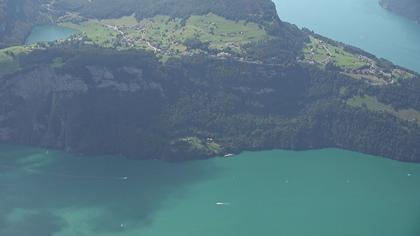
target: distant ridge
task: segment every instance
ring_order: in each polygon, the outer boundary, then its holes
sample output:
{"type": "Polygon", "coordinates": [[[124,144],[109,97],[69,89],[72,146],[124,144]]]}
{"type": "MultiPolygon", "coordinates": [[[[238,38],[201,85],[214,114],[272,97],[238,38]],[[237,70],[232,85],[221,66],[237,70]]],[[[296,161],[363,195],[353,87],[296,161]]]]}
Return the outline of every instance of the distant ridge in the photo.
{"type": "Polygon", "coordinates": [[[420,0],[380,0],[380,5],[384,8],[386,9],[394,12],[405,17],[420,23],[420,0]]]}

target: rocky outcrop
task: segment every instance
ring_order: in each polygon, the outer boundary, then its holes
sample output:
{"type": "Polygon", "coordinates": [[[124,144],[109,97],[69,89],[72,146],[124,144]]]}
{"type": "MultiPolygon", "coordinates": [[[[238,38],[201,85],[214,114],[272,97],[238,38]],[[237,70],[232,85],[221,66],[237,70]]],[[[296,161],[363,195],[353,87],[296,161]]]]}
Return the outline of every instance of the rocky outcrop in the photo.
{"type": "Polygon", "coordinates": [[[146,115],[152,119],[153,113],[162,108],[158,105],[151,106],[164,97],[162,86],[155,79],[143,77],[142,68],[122,67],[114,71],[101,66],[85,66],[89,76],[80,77],[65,73],[58,73],[47,66],[44,66],[10,77],[2,84],[0,93],[3,100],[1,104],[0,129],[0,140],[7,141],[53,147],[76,153],[112,153],[119,154],[119,150],[125,154],[142,153],[148,148],[142,145],[140,140],[131,136],[149,129],[146,115]],[[115,74],[125,74],[124,78],[115,74]]]}

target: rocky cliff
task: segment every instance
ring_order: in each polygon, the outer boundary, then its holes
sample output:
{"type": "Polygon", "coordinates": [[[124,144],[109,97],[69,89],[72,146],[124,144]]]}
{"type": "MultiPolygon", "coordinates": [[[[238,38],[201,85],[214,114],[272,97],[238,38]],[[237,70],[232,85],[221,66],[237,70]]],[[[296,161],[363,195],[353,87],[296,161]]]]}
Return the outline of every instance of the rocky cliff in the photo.
{"type": "MultiPolygon", "coordinates": [[[[156,59],[153,54],[140,51],[124,52],[99,49],[73,49],[42,50],[20,58],[27,66],[19,72],[1,77],[0,89],[0,140],[11,142],[62,149],[73,153],[96,154],[118,154],[135,158],[154,158],[171,160],[198,159],[239,151],[277,148],[296,149],[339,147],[388,157],[405,161],[420,161],[420,127],[416,123],[400,120],[389,114],[347,105],[348,99],[361,94],[377,94],[385,90],[345,76],[294,63],[289,65],[267,65],[216,59],[200,56],[172,59],[163,64],[156,59]],[[51,63],[58,54],[67,62],[61,67],[51,67],[51,63]]],[[[410,94],[408,87],[420,87],[419,83],[399,86],[398,90],[405,94],[410,94]]]]}
{"type": "MultiPolygon", "coordinates": [[[[402,161],[420,162],[420,81],[418,75],[353,47],[339,43],[280,21],[273,13],[276,9],[270,0],[203,1],[191,0],[195,4],[170,6],[175,0],[143,1],[128,0],[120,1],[70,1],[62,0],[46,6],[48,10],[54,9],[57,19],[63,16],[83,21],[77,27],[88,27],[88,31],[65,41],[9,48],[0,50],[0,141],[61,149],[74,153],[121,155],[133,158],[179,160],[205,158],[248,150],[273,149],[278,148],[298,150],[317,148],[336,147],[378,155],[402,161]],[[107,18],[110,13],[112,18],[132,13],[135,17],[97,21],[88,17],[107,18]],[[156,14],[167,14],[165,20],[146,19],[152,11],[156,14]],[[138,2],[144,2],[148,8],[138,8],[138,2]],[[91,28],[104,30],[100,36],[91,28]],[[192,17],[188,14],[206,14],[201,17],[192,17]],[[239,27],[245,30],[237,32],[230,29],[239,27]],[[160,45],[150,46],[156,41],[160,41],[160,45]],[[217,12],[217,17],[206,13],[217,12]],[[121,4],[122,8],[115,8],[115,4],[121,4]],[[166,5],[170,8],[153,8],[166,5]],[[180,28],[184,34],[177,35],[180,28]]],[[[9,32],[17,29],[25,31],[25,27],[13,27],[31,14],[25,7],[6,0],[7,12],[3,12],[2,43],[8,44],[9,32]],[[16,21],[12,12],[26,13],[16,21]]]]}

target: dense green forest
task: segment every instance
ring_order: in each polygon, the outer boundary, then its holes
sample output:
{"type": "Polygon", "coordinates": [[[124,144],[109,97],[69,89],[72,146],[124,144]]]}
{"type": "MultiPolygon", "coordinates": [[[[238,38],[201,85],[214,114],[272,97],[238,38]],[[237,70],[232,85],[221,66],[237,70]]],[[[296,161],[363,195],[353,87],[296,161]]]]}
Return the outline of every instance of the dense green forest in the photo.
{"type": "Polygon", "coordinates": [[[413,88],[411,83],[382,87],[374,86],[337,73],[325,71],[315,66],[288,62],[283,65],[254,64],[230,60],[220,60],[201,55],[191,57],[173,58],[163,64],[151,53],[143,51],[117,51],[113,49],[87,48],[76,49],[73,45],[36,51],[18,58],[24,66],[21,72],[4,76],[0,86],[2,119],[0,123],[0,138],[14,142],[58,148],[77,153],[108,154],[120,154],[135,158],[154,158],[174,160],[204,158],[238,151],[276,148],[299,149],[337,147],[385,156],[406,161],[419,161],[420,147],[420,126],[415,122],[403,120],[385,112],[375,112],[363,107],[348,106],[347,100],[357,95],[376,95],[381,102],[387,102],[398,108],[408,107],[417,108],[420,97],[418,93],[410,92],[413,88]],[[399,98],[401,93],[411,99],[407,104],[388,102],[393,96],[399,98]],[[60,66],[52,66],[58,56],[65,63],[60,66]],[[381,93],[388,93],[389,97],[381,96],[381,93]]]}
{"type": "MultiPolygon", "coordinates": [[[[268,0],[221,0],[203,1],[199,0],[115,1],[99,0],[95,1],[59,0],[39,11],[50,13],[50,22],[59,22],[78,29],[80,33],[67,40],[23,46],[8,47],[0,51],[0,140],[9,142],[61,149],[69,152],[87,154],[113,154],[136,158],[153,158],[171,160],[200,159],[248,150],[284,148],[294,150],[335,147],[388,157],[399,160],[420,162],[420,84],[419,75],[354,47],[342,44],[279,20],[272,2],[268,0]]],[[[7,46],[15,43],[1,39],[2,44],[7,46]]],[[[8,17],[10,25],[20,22],[8,17]]]]}
{"type": "Polygon", "coordinates": [[[204,15],[211,12],[229,19],[239,20],[262,21],[271,21],[278,18],[275,9],[274,3],[266,0],[233,0],[229,1],[223,0],[137,0],[121,0],[117,1],[109,0],[81,1],[82,0],[57,0],[54,5],[56,9],[67,11],[76,11],[81,15],[90,18],[117,18],[134,14],[139,19],[161,15],[168,15],[174,17],[182,17],[186,18],[192,15],[204,15]]]}

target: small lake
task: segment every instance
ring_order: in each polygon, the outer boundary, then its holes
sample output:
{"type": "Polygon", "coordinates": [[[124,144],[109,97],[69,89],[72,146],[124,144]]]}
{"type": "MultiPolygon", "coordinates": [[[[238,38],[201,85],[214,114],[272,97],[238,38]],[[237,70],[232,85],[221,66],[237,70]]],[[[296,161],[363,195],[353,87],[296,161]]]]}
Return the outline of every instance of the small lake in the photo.
{"type": "Polygon", "coordinates": [[[420,165],[403,163],[353,152],[334,149],[298,152],[280,151],[246,152],[234,158],[217,158],[209,160],[178,163],[170,163],[159,161],[135,161],[112,157],[78,157],[54,151],[17,146],[0,145],[0,235],[11,236],[93,236],[97,235],[106,236],[254,236],[258,235],[271,236],[285,235],[290,236],[324,236],[328,235],[347,236],[420,236],[420,165]]]}
{"type": "Polygon", "coordinates": [[[380,7],[377,0],[273,0],[276,4],[280,19],[290,22],[299,26],[308,28],[318,33],[336,40],[356,46],[376,55],[390,60],[397,64],[411,69],[420,72],[420,25],[414,22],[394,14],[380,7]]]}
{"type": "Polygon", "coordinates": [[[36,26],[32,29],[31,34],[27,37],[26,42],[26,44],[32,44],[42,42],[51,42],[53,41],[65,39],[76,33],[77,33],[77,31],[73,29],[68,28],[55,25],[39,25],[41,26],[36,26]]]}

